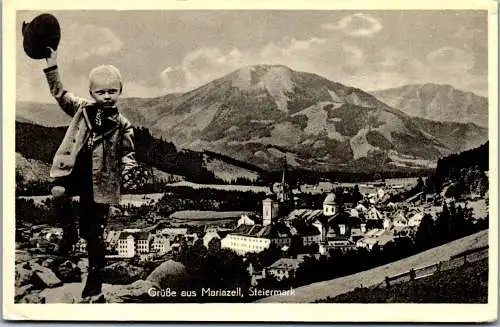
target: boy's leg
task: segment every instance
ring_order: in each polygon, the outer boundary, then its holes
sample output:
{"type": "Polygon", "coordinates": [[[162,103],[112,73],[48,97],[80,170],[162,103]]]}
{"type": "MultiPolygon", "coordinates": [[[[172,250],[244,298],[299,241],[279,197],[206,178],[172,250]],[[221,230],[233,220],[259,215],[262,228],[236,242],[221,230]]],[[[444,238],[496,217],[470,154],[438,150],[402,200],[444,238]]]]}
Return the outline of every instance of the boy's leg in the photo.
{"type": "Polygon", "coordinates": [[[68,179],[57,179],[51,191],[53,196],[53,201],[56,213],[57,219],[63,230],[62,238],[56,248],[57,253],[64,256],[68,254],[72,249],[73,245],[77,243],[78,239],[78,234],[75,216],[74,218],[71,202],[71,195],[70,184],[68,179]]]}
{"type": "Polygon", "coordinates": [[[109,209],[109,205],[96,203],[91,199],[82,196],[81,201],[81,208],[80,231],[83,237],[87,242],[87,248],[89,264],[87,279],[84,289],[82,293],[82,297],[94,296],[101,293],[103,280],[102,271],[105,265],[105,245],[103,235],[109,209]]]}

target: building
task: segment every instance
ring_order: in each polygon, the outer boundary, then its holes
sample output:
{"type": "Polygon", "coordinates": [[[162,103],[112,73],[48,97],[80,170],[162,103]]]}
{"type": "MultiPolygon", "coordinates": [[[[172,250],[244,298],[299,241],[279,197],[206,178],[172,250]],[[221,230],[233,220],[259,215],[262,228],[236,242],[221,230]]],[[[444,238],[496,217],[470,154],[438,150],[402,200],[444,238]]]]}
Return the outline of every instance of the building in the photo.
{"type": "Polygon", "coordinates": [[[355,249],[355,243],[348,238],[350,237],[343,235],[339,236],[330,237],[328,240],[328,248],[331,249],[337,249],[346,250],[355,249]]]}
{"type": "Polygon", "coordinates": [[[408,220],[405,216],[404,212],[400,211],[395,215],[395,216],[392,223],[395,228],[400,228],[408,226],[408,220]]]}
{"type": "Polygon", "coordinates": [[[165,228],[159,229],[157,231],[157,234],[173,236],[180,235],[186,235],[188,232],[188,228],[174,227],[169,227],[165,228]]]}
{"type": "Polygon", "coordinates": [[[104,237],[104,241],[106,245],[107,249],[111,249],[116,248],[119,238],[120,234],[120,231],[111,230],[107,232],[106,231],[104,237]]]}
{"type": "Polygon", "coordinates": [[[273,276],[279,281],[280,281],[286,278],[294,278],[297,270],[299,266],[303,263],[303,259],[281,258],[275,262],[266,269],[266,274],[273,276]]]}
{"type": "Polygon", "coordinates": [[[136,255],[145,254],[151,252],[151,246],[153,239],[153,234],[149,232],[142,231],[136,232],[122,231],[119,236],[117,249],[119,256],[124,257],[132,257],[136,255]]]}
{"type": "Polygon", "coordinates": [[[220,240],[221,238],[215,228],[210,228],[209,230],[208,228],[203,238],[203,244],[207,249],[211,240],[215,238],[220,240]]]}
{"type": "Polygon", "coordinates": [[[149,232],[140,232],[135,235],[136,245],[136,249],[139,254],[143,254],[151,252],[150,251],[150,246],[154,235],[149,232]]]}
{"type": "Polygon", "coordinates": [[[251,252],[257,253],[265,250],[274,244],[279,248],[290,247],[292,237],[300,235],[303,245],[308,246],[314,243],[319,244],[321,240],[321,225],[317,220],[323,215],[322,210],[299,209],[293,210],[287,214],[280,216],[280,203],[270,198],[268,198],[262,201],[262,224],[250,223],[252,224],[241,224],[224,238],[221,242],[222,248],[229,248],[242,255],[251,252]]]}
{"type": "Polygon", "coordinates": [[[418,212],[408,219],[408,226],[411,227],[418,227],[420,224],[424,216],[424,213],[422,212],[418,212]]]}
{"type": "Polygon", "coordinates": [[[163,235],[155,235],[151,244],[151,252],[167,253],[171,250],[170,243],[170,239],[167,237],[163,235]]]}
{"type": "Polygon", "coordinates": [[[278,225],[268,225],[264,226],[260,225],[241,225],[225,237],[221,242],[221,247],[230,249],[241,255],[251,252],[257,253],[261,252],[270,247],[271,244],[276,244],[277,247],[281,248],[282,246],[291,244],[291,235],[289,231],[282,223],[278,225]]]}
{"type": "Polygon", "coordinates": [[[284,223],[286,224],[290,231],[290,235],[299,235],[302,239],[304,246],[308,246],[314,243],[319,244],[322,239],[322,228],[320,220],[322,219],[323,211],[318,209],[317,210],[305,209],[295,209],[287,216],[283,218],[284,223]]]}
{"type": "Polygon", "coordinates": [[[365,212],[365,216],[367,220],[382,220],[384,217],[376,207],[372,206],[365,212]]]}
{"type": "Polygon", "coordinates": [[[135,241],[134,234],[130,232],[121,232],[120,235],[118,242],[117,251],[119,256],[121,257],[130,258],[135,256],[136,254],[136,246],[135,241]]]}
{"type": "Polygon", "coordinates": [[[256,223],[256,219],[253,217],[248,216],[250,215],[244,214],[243,214],[239,220],[237,222],[237,226],[244,225],[252,225],[256,223]]]}
{"type": "Polygon", "coordinates": [[[82,238],[79,238],[79,239],[75,245],[75,251],[84,253],[85,251],[86,253],[86,248],[87,244],[86,240],[82,238]]]}
{"type": "Polygon", "coordinates": [[[263,216],[263,224],[240,225],[225,237],[221,242],[221,247],[230,249],[241,255],[251,252],[257,253],[261,252],[270,247],[271,244],[275,244],[280,248],[285,245],[290,245],[292,235],[288,227],[282,222],[278,221],[279,207],[274,200],[269,198],[264,200],[262,204],[263,216]]]}
{"type": "Polygon", "coordinates": [[[329,193],[326,197],[323,203],[323,214],[328,217],[334,216],[337,212],[338,211],[338,207],[335,194],[331,193],[329,193]]]}
{"type": "Polygon", "coordinates": [[[394,232],[385,230],[373,230],[368,233],[365,237],[361,239],[356,242],[356,246],[359,248],[364,248],[372,250],[374,246],[378,246],[382,247],[390,242],[393,242],[395,238],[394,232]]]}
{"type": "Polygon", "coordinates": [[[390,218],[386,217],[383,221],[383,228],[387,230],[391,229],[393,226],[392,220],[390,218]]]}

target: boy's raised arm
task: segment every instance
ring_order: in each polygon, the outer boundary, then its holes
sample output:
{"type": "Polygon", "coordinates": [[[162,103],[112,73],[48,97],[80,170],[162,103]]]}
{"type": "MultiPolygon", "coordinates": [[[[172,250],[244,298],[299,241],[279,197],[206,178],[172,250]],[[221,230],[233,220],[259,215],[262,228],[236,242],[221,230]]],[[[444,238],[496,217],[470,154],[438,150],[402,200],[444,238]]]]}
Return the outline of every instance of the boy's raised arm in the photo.
{"type": "Polygon", "coordinates": [[[63,85],[60,78],[58,70],[57,61],[57,53],[53,49],[49,48],[51,53],[50,57],[46,58],[47,66],[44,70],[51,94],[55,98],[62,110],[72,117],[73,117],[77,110],[88,103],[88,101],[82,98],[76,96],[66,90],[63,85]]]}

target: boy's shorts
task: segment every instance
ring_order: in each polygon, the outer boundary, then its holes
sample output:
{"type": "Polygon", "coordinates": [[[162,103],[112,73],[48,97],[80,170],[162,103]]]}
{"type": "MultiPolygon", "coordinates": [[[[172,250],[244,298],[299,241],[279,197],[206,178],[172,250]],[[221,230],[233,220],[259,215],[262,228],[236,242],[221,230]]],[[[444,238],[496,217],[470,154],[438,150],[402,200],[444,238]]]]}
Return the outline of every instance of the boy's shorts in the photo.
{"type": "Polygon", "coordinates": [[[87,151],[86,151],[79,154],[75,162],[75,165],[70,175],[54,179],[53,187],[60,186],[65,188],[65,196],[69,197],[78,196],[86,198],[92,198],[93,187],[92,184],[92,161],[91,154],[87,151]]]}

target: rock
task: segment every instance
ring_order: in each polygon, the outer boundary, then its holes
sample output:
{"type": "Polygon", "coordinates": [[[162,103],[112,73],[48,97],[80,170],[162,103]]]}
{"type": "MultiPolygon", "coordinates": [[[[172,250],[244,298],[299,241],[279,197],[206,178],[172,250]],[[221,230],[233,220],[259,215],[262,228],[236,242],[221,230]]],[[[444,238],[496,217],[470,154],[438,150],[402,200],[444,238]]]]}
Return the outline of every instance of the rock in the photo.
{"type": "Polygon", "coordinates": [[[80,270],[83,273],[88,271],[88,259],[86,258],[82,258],[78,261],[77,266],[80,270]]]}
{"type": "Polygon", "coordinates": [[[40,264],[44,267],[51,269],[53,269],[54,264],[55,260],[52,258],[48,258],[46,259],[40,264]]]}
{"type": "Polygon", "coordinates": [[[120,261],[107,266],[103,270],[103,277],[105,283],[116,284],[129,284],[144,277],[145,271],[143,268],[134,266],[126,262],[120,261]]]}
{"type": "Polygon", "coordinates": [[[45,289],[40,292],[40,296],[44,299],[45,303],[78,303],[81,299],[81,293],[84,286],[80,283],[70,283],[54,288],[49,288],[45,289]]]}
{"type": "Polygon", "coordinates": [[[110,303],[120,303],[143,302],[147,302],[151,300],[149,293],[155,287],[150,281],[138,280],[131,284],[127,285],[117,285],[103,284],[102,293],[96,296],[84,298],[81,298],[81,293],[83,289],[83,283],[68,283],[56,288],[48,288],[41,291],[38,297],[45,303],[101,303],[105,302],[110,303]]]}
{"type": "Polygon", "coordinates": [[[33,285],[32,284],[28,284],[26,285],[25,285],[18,287],[15,288],[15,299],[16,303],[19,301],[25,296],[33,289],[33,285]]]}
{"type": "Polygon", "coordinates": [[[45,259],[42,257],[36,257],[32,258],[29,262],[30,266],[37,265],[41,265],[45,259]]]}
{"type": "Polygon", "coordinates": [[[109,287],[103,287],[103,292],[107,303],[119,303],[142,302],[149,302],[151,299],[150,293],[151,289],[156,289],[155,285],[151,282],[147,280],[138,280],[133,283],[128,285],[112,285],[109,287]]]}
{"type": "Polygon", "coordinates": [[[66,283],[77,282],[81,282],[82,278],[81,277],[81,272],[77,265],[72,262],[68,260],[67,260],[56,268],[55,273],[56,271],[56,275],[62,282],[66,283]]]}
{"type": "Polygon", "coordinates": [[[15,255],[15,264],[17,264],[27,262],[31,260],[32,259],[32,255],[27,251],[21,250],[16,250],[15,255]]]}
{"type": "Polygon", "coordinates": [[[38,283],[40,284],[41,288],[50,288],[57,287],[61,285],[62,285],[62,281],[57,277],[53,271],[48,268],[42,266],[37,264],[32,264],[32,267],[38,283]]]}
{"type": "Polygon", "coordinates": [[[91,303],[89,304],[96,303],[106,303],[106,298],[105,300],[104,294],[100,293],[100,294],[90,297],[87,297],[82,299],[77,303],[91,303]]]}
{"type": "Polygon", "coordinates": [[[29,264],[30,263],[24,263],[22,264],[17,264],[15,267],[15,286],[18,287],[25,285],[30,284],[33,278],[34,272],[29,264]]]}
{"type": "Polygon", "coordinates": [[[40,293],[31,293],[22,298],[19,302],[20,303],[24,303],[41,304],[46,303],[45,298],[42,297],[38,294],[40,293]]]}
{"type": "Polygon", "coordinates": [[[180,280],[183,280],[186,276],[186,271],[185,267],[182,263],[171,260],[169,260],[159,265],[146,279],[146,280],[151,282],[154,285],[159,288],[165,288],[172,285],[180,280]]]}

